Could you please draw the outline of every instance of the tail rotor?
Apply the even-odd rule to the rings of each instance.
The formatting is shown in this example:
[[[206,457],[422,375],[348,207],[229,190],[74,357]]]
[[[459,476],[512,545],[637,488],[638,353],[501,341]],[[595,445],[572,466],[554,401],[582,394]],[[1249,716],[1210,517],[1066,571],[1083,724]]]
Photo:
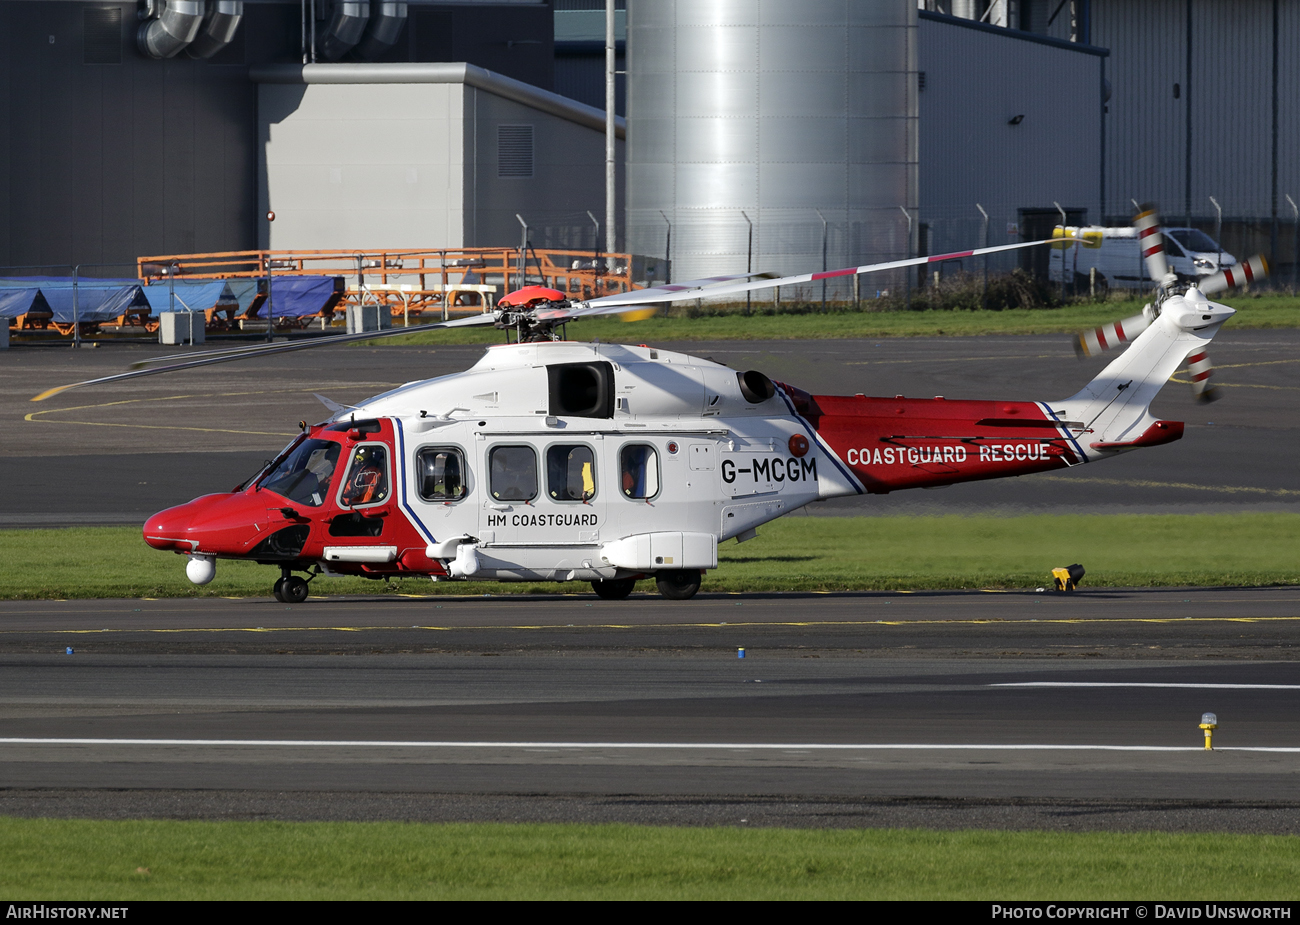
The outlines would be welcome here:
[[[1269,267],[1266,259],[1261,255],[1256,255],[1236,266],[1222,269],[1217,273],[1197,281],[1196,286],[1202,293],[1211,294],[1224,291],[1263,279],[1269,274]]]
[[[1148,313],[1145,309],[1143,313],[1098,327],[1093,330],[1075,335],[1074,344],[1076,354],[1081,359],[1100,355],[1106,352],[1126,345],[1148,327],[1154,318],[1154,311],[1148,318]]]
[[[1209,380],[1214,371],[1206,350],[1201,350],[1188,357],[1189,368],[1194,398],[1199,402],[1208,403],[1218,400],[1221,396],[1218,389],[1211,384]]]
[[[1074,347],[1079,359],[1093,357],[1128,345],[1160,317],[1162,309],[1177,305],[1198,312],[1211,309],[1226,310],[1225,306],[1216,306],[1204,297],[1208,294],[1219,293],[1265,278],[1270,270],[1264,256],[1257,255],[1235,266],[1226,268],[1177,290],[1179,279],[1170,269],[1165,250],[1164,238],[1156,206],[1147,204],[1140,207],[1134,220],[1140,251],[1148,272],[1156,287],[1152,303],[1145,306],[1141,314],[1107,324],[1075,336]],[[1210,382],[1214,369],[1205,348],[1193,350],[1187,359],[1194,397],[1201,402],[1213,402],[1222,395]],[[1180,325],[1187,323],[1188,317],[1210,319],[1210,314],[1178,316]]]
[[[1169,270],[1159,216],[1155,204],[1143,204],[1134,219],[1134,223],[1142,256],[1146,264],[1149,276],[1156,284],[1159,289],[1167,289],[1177,282],[1177,277]]]

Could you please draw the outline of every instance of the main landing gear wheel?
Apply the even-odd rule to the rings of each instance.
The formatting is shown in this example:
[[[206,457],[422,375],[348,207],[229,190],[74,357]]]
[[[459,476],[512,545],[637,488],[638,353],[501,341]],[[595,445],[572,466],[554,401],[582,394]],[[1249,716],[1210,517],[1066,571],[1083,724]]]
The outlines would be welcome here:
[[[698,569],[683,569],[679,570],[661,571],[656,574],[656,584],[661,595],[671,600],[686,600],[691,598],[700,590],[702,574]]]
[[[286,602],[282,594],[282,591],[285,578],[281,577],[274,582],[273,589],[273,597],[279,602],[284,603]]]
[[[621,579],[597,580],[591,582],[593,590],[598,597],[605,600],[622,600],[629,596],[635,585],[637,579],[631,578]]]

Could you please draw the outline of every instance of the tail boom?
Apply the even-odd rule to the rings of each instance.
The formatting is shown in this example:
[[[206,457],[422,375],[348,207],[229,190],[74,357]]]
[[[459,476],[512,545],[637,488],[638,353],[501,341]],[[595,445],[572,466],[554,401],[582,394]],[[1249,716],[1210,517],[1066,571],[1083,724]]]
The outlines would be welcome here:
[[[820,443],[837,457],[867,493],[882,494],[909,488],[934,488],[962,482],[991,479],[1063,468],[1085,461],[1087,456],[1070,432],[1067,424],[1054,418],[1045,404],[1030,402],[1013,402],[832,396],[808,396],[803,416],[816,431]]]

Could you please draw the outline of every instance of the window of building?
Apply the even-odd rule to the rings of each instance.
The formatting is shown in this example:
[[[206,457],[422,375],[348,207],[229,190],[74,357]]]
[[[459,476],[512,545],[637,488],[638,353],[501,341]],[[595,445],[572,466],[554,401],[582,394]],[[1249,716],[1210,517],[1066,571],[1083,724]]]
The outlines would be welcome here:
[[[533,448],[526,446],[499,446],[492,449],[489,455],[489,476],[491,496],[498,501],[529,501],[537,496],[537,459]]]
[[[596,493],[594,453],[590,447],[583,445],[555,445],[547,448],[547,475],[548,495],[552,500],[565,502],[570,501],[584,502],[592,499]]]
[[[651,445],[633,444],[623,447],[620,453],[620,482],[623,496],[630,499],[648,499],[657,495],[660,487],[659,467],[657,453]]]
[[[463,498],[466,492],[464,457],[460,450],[452,448],[425,448],[418,451],[416,464],[419,475],[419,494],[425,501],[450,502]]]

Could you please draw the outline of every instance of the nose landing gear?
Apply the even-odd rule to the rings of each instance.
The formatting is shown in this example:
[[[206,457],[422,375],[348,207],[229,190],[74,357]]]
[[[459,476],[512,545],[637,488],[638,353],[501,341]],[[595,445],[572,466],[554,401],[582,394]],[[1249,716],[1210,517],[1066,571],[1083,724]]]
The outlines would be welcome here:
[[[288,567],[282,567],[282,576],[273,584],[273,595],[277,601],[289,604],[296,604],[305,601],[309,593],[308,579],[292,574]]]

